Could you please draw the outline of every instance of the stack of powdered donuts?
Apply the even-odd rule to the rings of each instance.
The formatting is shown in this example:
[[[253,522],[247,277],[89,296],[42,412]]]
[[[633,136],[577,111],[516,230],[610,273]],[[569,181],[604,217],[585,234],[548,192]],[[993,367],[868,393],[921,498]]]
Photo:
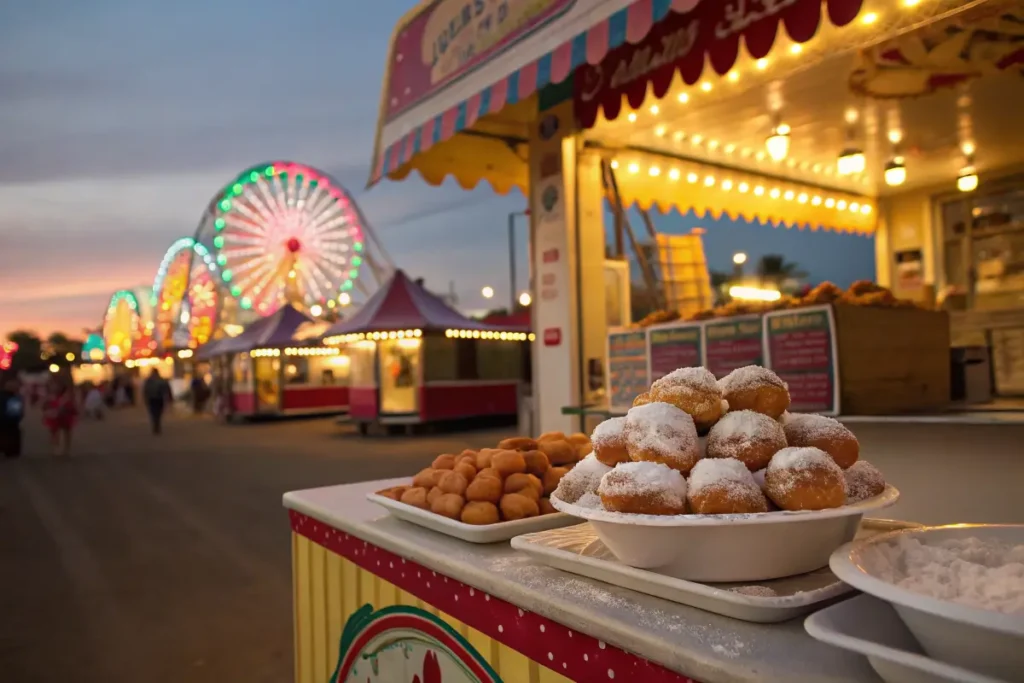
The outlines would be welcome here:
[[[415,476],[410,486],[399,486],[379,491],[379,495],[468,524],[483,525],[522,519],[555,512],[548,499],[564,475],[592,450],[589,437],[581,433],[568,436],[560,432],[550,432],[537,438],[517,437],[504,440],[494,449],[465,450],[458,454],[442,454]]]
[[[602,421],[591,436],[594,453],[565,478],[556,494],[557,500],[616,512],[661,515],[692,514],[745,514],[784,510],[823,510],[874,497],[886,488],[879,470],[859,458],[859,442],[843,424],[827,416],[787,413],[791,401],[786,383],[768,368],[747,365],[718,380],[704,367],[681,368],[655,381],[648,391],[638,396],[626,416]]]

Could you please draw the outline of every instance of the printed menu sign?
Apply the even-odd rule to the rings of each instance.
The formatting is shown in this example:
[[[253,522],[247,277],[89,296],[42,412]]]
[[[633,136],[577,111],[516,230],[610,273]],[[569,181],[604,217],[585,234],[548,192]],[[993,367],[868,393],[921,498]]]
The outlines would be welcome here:
[[[788,383],[791,400],[790,411],[839,414],[839,379],[836,364],[836,348],[835,325],[831,305],[768,313],[764,317],[764,331],[767,366]]]
[[[709,321],[704,324],[704,345],[706,356],[706,368],[717,377],[721,378],[738,368],[750,365],[764,365],[763,320],[761,316],[731,318],[714,321]]]
[[[649,384],[647,362],[647,348],[646,331],[611,332],[608,337],[608,392],[610,407],[614,409],[628,409],[637,395],[648,390]]]
[[[702,348],[702,324],[689,323],[682,325],[668,327],[650,328],[648,332],[650,339],[649,349],[651,380],[652,382],[679,368],[703,365]]]

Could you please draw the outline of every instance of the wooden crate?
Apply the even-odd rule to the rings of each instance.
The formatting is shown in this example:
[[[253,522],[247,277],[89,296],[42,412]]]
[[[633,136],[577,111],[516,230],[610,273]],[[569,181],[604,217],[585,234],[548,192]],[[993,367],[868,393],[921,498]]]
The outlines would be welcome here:
[[[836,304],[834,308],[836,327],[842,415],[879,415],[938,410],[946,408],[950,400],[950,322],[947,312],[904,308],[875,308]]]

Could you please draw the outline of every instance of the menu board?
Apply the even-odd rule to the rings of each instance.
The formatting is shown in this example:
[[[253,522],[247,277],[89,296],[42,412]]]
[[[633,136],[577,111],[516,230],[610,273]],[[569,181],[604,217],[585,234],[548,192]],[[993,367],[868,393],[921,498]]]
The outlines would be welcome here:
[[[679,368],[699,366],[703,365],[702,323],[685,323],[685,324],[648,328],[650,368],[650,381],[654,381]]]
[[[791,400],[790,411],[838,414],[840,409],[835,322],[831,306],[825,305],[764,314],[764,334],[767,365],[788,384]]]
[[[636,396],[646,391],[649,386],[647,355],[647,339],[646,332],[642,330],[621,331],[608,334],[608,392],[610,408],[624,410],[631,407]]]
[[[764,350],[763,321],[762,316],[748,316],[706,321],[704,325],[704,344],[707,369],[717,377],[721,378],[738,368],[751,365],[764,365],[765,354]]]

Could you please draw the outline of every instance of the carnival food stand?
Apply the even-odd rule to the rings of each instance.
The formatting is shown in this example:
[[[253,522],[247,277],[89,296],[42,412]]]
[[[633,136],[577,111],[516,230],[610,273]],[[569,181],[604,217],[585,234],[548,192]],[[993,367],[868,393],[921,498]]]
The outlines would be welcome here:
[[[214,341],[209,351],[201,347],[199,357],[211,359],[222,372],[228,372],[225,385],[229,388],[231,412],[236,417],[323,414],[343,412],[348,408],[349,359],[343,348],[322,346],[316,341],[303,338],[302,329],[314,323],[310,318],[290,305],[285,305],[272,314],[251,324],[238,336]]]
[[[532,377],[542,435],[499,443],[498,448],[443,455],[412,477],[285,494],[293,526],[296,680],[874,682],[879,680],[1019,680],[1024,632],[1018,615],[950,605],[919,585],[914,599],[864,559],[874,542],[905,553],[901,540],[934,533],[1022,540],[1021,529],[919,529],[867,518],[900,494],[866,466],[839,461],[837,446],[857,439],[840,423],[821,415],[791,415],[808,396],[831,401],[839,412],[838,383],[820,379],[837,366],[850,382],[869,376],[868,364],[843,366],[843,327],[875,326],[881,364],[894,382],[896,366],[912,360],[909,327],[942,336],[948,354],[948,325],[935,313],[890,301],[892,248],[903,237],[906,214],[896,214],[890,188],[945,182],[966,194],[976,189],[982,135],[957,115],[962,89],[908,103],[887,76],[892,63],[920,65],[911,69],[920,84],[938,89],[971,81],[977,73],[935,76],[925,63],[972,52],[964,46],[928,53],[951,35],[985,40],[962,27],[995,22],[1018,10],[1015,2],[784,0],[779,2],[709,2],[708,0],[600,0],[483,5],[428,1],[408,14],[394,31],[382,101],[371,183],[416,172],[438,185],[452,174],[464,188],[485,179],[500,193],[519,186],[530,198],[536,336]],[[845,230],[876,236],[880,283],[775,310],[732,310],[701,317],[703,327],[622,329],[623,339],[609,338],[601,274],[607,241],[602,224],[607,168],[616,172],[622,204],[694,209],[699,215],[727,214],[799,229]],[[622,356],[622,374],[612,379],[611,392],[619,391],[625,420],[591,433],[594,455],[546,472],[538,485],[532,447],[573,438],[575,419],[561,413],[599,398],[606,388],[582,381],[611,355]],[[716,375],[750,362],[754,378],[767,379],[755,392],[786,392],[772,412],[727,409]],[[751,425],[781,433],[763,471],[710,453],[719,423],[727,442]],[[829,505],[797,512],[783,472],[827,471]],[[699,572],[709,558],[731,572],[750,572],[755,564],[780,584]],[[784,573],[819,566],[825,583],[794,589]],[[480,502],[489,510],[490,543],[468,543]],[[693,406],[666,405],[685,384],[705,395]],[[939,124],[913,126],[913,111],[949,114]],[[899,356],[873,313],[899,328]],[[862,599],[840,600],[852,584],[870,593],[880,611]],[[722,500],[754,505],[739,515],[714,509]],[[932,639],[906,608],[929,613]],[[731,481],[723,500],[708,491],[711,482]],[[695,414],[713,413],[699,441]],[[840,616],[859,623],[861,633],[844,632]],[[562,481],[587,482],[569,497]],[[561,478],[553,492],[546,473],[559,468]],[[655,379],[648,365],[657,362],[667,375]],[[749,389],[744,381],[724,384],[727,391]],[[654,511],[625,510],[633,504],[657,505]],[[814,424],[820,448],[806,445]],[[807,371],[808,378],[780,378],[786,372]],[[673,452],[660,456],[668,433]],[[1011,137],[1011,128],[984,134]]]
[[[406,425],[479,417],[518,416],[520,386],[526,379],[529,331],[525,328],[491,326],[465,317],[399,270],[350,318],[340,321],[325,332],[324,341],[326,345],[343,344],[348,348],[351,361],[350,418],[364,430],[371,424]]]

